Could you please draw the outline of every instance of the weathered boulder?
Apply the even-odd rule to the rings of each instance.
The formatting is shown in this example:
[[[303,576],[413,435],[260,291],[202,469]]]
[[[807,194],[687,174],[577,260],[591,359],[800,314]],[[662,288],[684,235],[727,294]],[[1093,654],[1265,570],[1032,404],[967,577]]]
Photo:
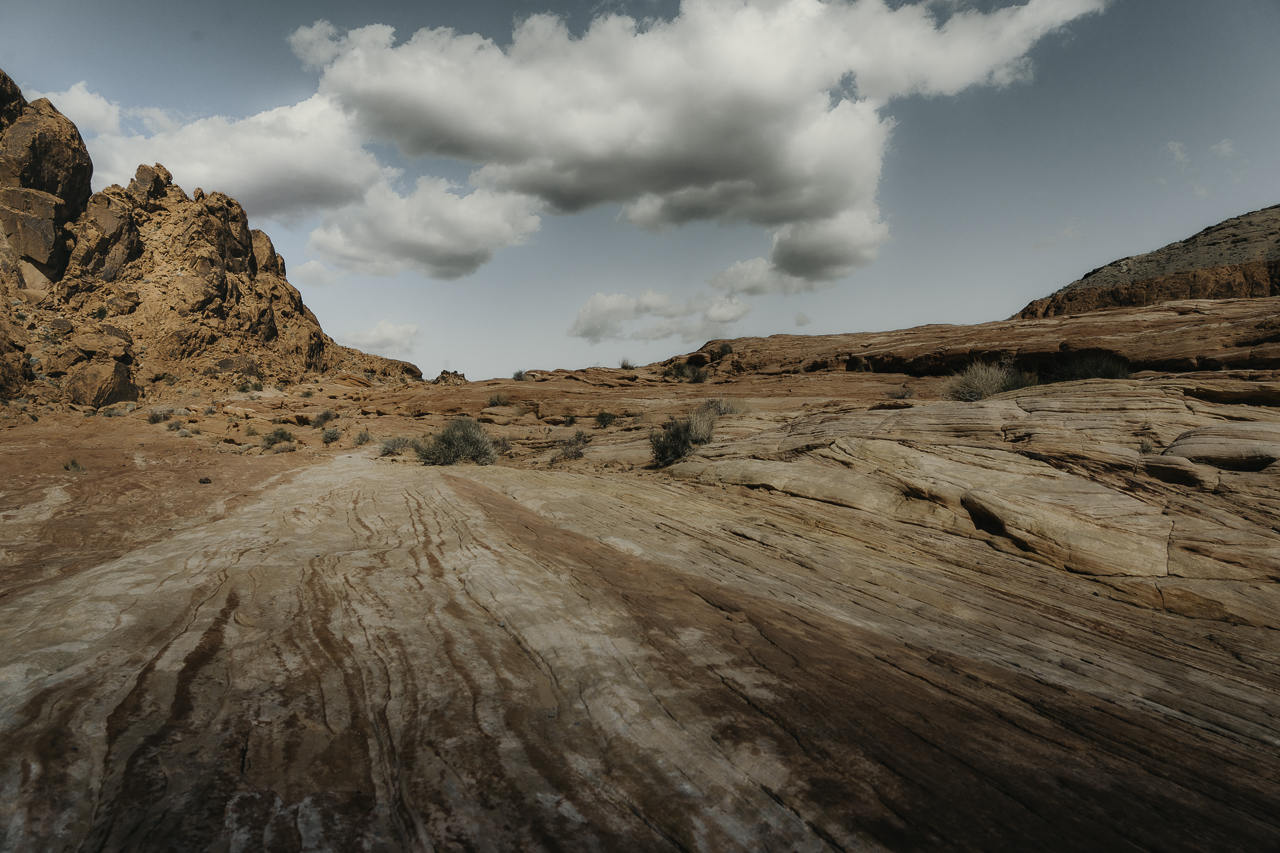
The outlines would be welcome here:
[[[1228,470],[1258,471],[1280,461],[1280,423],[1223,423],[1182,433],[1165,451],[1163,455],[1178,457]]]
[[[72,403],[85,406],[99,407],[118,402],[138,399],[138,388],[133,384],[128,367],[116,360],[99,360],[76,366],[68,374],[66,387]]]

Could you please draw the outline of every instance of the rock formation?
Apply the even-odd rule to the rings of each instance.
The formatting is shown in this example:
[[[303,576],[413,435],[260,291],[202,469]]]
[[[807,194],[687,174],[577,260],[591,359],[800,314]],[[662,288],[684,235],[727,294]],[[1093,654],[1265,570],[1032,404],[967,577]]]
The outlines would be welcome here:
[[[342,370],[420,379],[420,371],[408,363],[367,355],[333,343],[285,277],[285,265],[266,234],[249,228],[246,214],[236,201],[219,192],[186,194],[163,166],[141,166],[127,188],[116,185],[90,195],[92,163],[76,128],[45,99],[28,104],[12,81],[0,71],[0,297],[0,394],[96,406],[139,398],[151,384],[170,377],[199,377],[209,387],[229,387],[251,380],[286,383],[302,376]]]
[[[1093,271],[1050,296],[1033,301],[1015,317],[1025,319],[1084,313],[1112,308],[1152,305],[1171,300],[1265,297],[1280,295],[1280,205],[1232,218],[1151,253],[1119,260]]]

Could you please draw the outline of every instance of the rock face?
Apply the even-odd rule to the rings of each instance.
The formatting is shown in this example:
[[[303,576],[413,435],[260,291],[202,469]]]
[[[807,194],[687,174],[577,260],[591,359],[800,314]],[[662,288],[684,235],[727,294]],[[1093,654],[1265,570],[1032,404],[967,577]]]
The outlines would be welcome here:
[[[1157,251],[1116,261],[1093,271],[1050,296],[1032,302],[1015,317],[1027,319],[1083,313],[1121,307],[1153,305],[1170,300],[1267,297],[1280,295],[1280,206],[1274,206],[1225,221]]]
[[[13,82],[0,71],[0,291],[6,323],[0,325],[0,393],[74,402],[145,394],[149,384],[172,376],[226,387],[252,379],[289,382],[301,376],[343,370],[420,379],[421,373],[412,364],[368,355],[334,344],[285,277],[285,265],[265,233],[249,228],[245,212],[236,201],[218,192],[188,197],[161,165],[141,166],[127,188],[114,186],[90,195],[91,160],[75,127],[45,99],[28,105]],[[86,380],[113,374],[110,392],[88,393]],[[76,368],[88,360],[105,368]],[[116,344],[101,345],[103,336],[117,338]],[[79,380],[63,380],[75,368]]]

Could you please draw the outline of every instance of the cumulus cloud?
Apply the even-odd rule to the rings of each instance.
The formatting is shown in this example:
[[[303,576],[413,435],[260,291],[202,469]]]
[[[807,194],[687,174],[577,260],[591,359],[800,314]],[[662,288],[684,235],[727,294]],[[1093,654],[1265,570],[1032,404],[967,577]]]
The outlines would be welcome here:
[[[593,343],[627,338],[646,341],[663,339],[677,335],[687,342],[716,336],[750,312],[751,306],[732,296],[696,296],[679,303],[668,294],[659,293],[650,288],[633,297],[618,293],[610,294],[596,293],[584,303],[569,331],[570,336],[583,338]],[[662,318],[657,322],[628,334],[623,330],[627,324],[644,318]]]
[[[86,81],[80,81],[63,92],[45,93],[30,90],[26,94],[27,98],[32,101],[42,98],[48,98],[63,115],[67,116],[77,127],[83,135],[116,134],[120,132],[121,108],[118,103],[109,101],[101,95],[88,90]]]
[[[1224,139],[1210,147],[1210,151],[1217,156],[1224,159],[1230,159],[1236,156],[1236,152],[1235,145],[1231,139]]]
[[[394,324],[385,318],[377,322],[372,328],[364,331],[349,333],[340,337],[340,342],[366,352],[394,358],[407,358],[411,355],[418,336],[418,324]]]
[[[798,312],[794,318],[794,322],[797,327],[804,327],[810,324],[811,320],[808,315],[802,312]]]
[[[289,268],[289,278],[294,285],[320,288],[332,286],[340,279],[342,274],[326,267],[321,261],[311,260]]]

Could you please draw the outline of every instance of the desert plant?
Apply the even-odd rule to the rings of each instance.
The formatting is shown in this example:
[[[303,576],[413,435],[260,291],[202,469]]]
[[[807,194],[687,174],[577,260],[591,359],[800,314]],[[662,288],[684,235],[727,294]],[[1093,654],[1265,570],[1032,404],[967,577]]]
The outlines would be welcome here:
[[[559,443],[559,451],[552,461],[563,459],[579,459],[583,457],[585,446],[590,440],[586,433],[579,429],[573,436],[564,440]]]
[[[1052,382],[1066,382],[1093,378],[1114,379],[1130,379],[1131,372],[1127,364],[1119,358],[1109,353],[1081,354],[1068,359],[1056,367],[1052,374]]]
[[[117,408],[108,408],[101,412],[102,416],[109,418],[121,417],[125,415],[125,412]]]
[[[598,429],[605,429],[612,425],[617,419],[617,415],[609,412],[601,411],[596,414],[594,419]]]
[[[904,385],[899,388],[894,389],[888,392],[886,396],[890,399],[901,400],[908,399],[914,397],[915,391]]]
[[[953,376],[944,388],[942,394],[945,399],[970,402],[981,400],[996,394],[1038,384],[1038,378],[1033,374],[1019,370],[1008,360],[995,364],[973,363],[960,373]]]
[[[291,441],[281,442],[271,447],[271,453],[282,453],[295,452],[297,448],[295,443]]]
[[[718,350],[718,356],[723,357],[732,353],[733,349],[732,345],[728,341],[722,342]]]
[[[182,429],[181,422],[174,420],[170,420],[167,424],[166,428],[170,431],[177,431]]]
[[[419,458],[424,465],[451,465],[461,461],[470,460],[479,465],[489,465],[496,461],[497,454],[490,439],[474,420],[464,417],[453,419],[441,432],[414,447]]]
[[[487,403],[488,407],[504,407],[510,404],[510,398],[507,394],[498,393],[490,396]]]
[[[688,379],[689,383],[698,384],[705,383],[709,375],[709,369],[705,367],[698,368],[690,368]]]
[[[372,440],[372,436],[367,429],[362,429],[357,433],[353,439],[353,446],[358,447],[368,443]]]
[[[259,435],[258,431],[252,424],[247,427],[245,432],[246,436],[252,437]]]
[[[206,406],[203,412],[206,416],[208,416],[216,414],[216,408],[211,405],[210,406]]]
[[[270,449],[276,445],[286,443],[291,443],[295,440],[295,436],[288,430],[281,426],[276,428],[262,438],[261,444],[263,448]]]
[[[102,321],[108,316],[108,309],[104,306],[100,306],[90,313],[95,320]]]
[[[710,409],[702,408],[687,417],[678,419],[673,417],[659,429],[651,430],[649,437],[655,465],[665,467],[683,458],[693,451],[693,446],[710,442],[716,421],[716,413]]]
[[[25,312],[19,311],[15,313],[15,317],[20,321],[25,321],[28,315]]]
[[[328,428],[323,431],[321,436],[323,443],[327,446],[338,440],[340,437],[340,431],[336,428]]]
[[[332,421],[336,420],[339,416],[331,410],[327,409],[310,419],[313,428],[322,428]]]
[[[706,400],[703,404],[703,408],[713,411],[718,415],[735,415],[746,414],[750,412],[750,408],[744,401],[737,399],[719,398]]]
[[[673,378],[679,380],[684,380],[688,379],[691,369],[687,363],[679,362],[666,368],[663,372],[663,376]]]
[[[526,371],[522,370],[515,370],[512,375],[512,379],[515,381],[525,381],[527,376]]]
[[[1157,448],[1153,441],[1149,438],[1145,437],[1141,439],[1140,446],[1140,452],[1144,455],[1151,455],[1158,452]]]
[[[576,425],[577,420],[576,415],[568,415],[565,417],[564,424],[567,426],[572,426]]]
[[[494,450],[500,455],[504,455],[509,454],[512,450],[513,446],[508,436],[503,436],[492,440]]]
[[[249,392],[250,388],[249,383],[245,382],[236,386],[235,390],[239,393],[245,393]]]
[[[164,384],[167,386],[172,386],[176,384],[178,377],[173,374],[168,374],[164,379]]]
[[[636,366],[629,357],[624,357],[620,359],[619,366],[621,370],[634,370]]]
[[[193,436],[193,432],[185,428],[177,429],[176,436],[184,438]]]
[[[264,390],[264,387],[262,382],[258,380],[254,380],[250,385],[251,390],[255,392],[260,392]]]
[[[379,455],[381,457],[398,456],[412,443],[408,437],[400,436],[395,437],[383,440]]]
[[[300,396],[303,398],[311,398],[315,392],[309,389],[301,392]]]
[[[82,472],[87,469],[74,458],[71,460],[63,464],[64,470],[71,472]]]

